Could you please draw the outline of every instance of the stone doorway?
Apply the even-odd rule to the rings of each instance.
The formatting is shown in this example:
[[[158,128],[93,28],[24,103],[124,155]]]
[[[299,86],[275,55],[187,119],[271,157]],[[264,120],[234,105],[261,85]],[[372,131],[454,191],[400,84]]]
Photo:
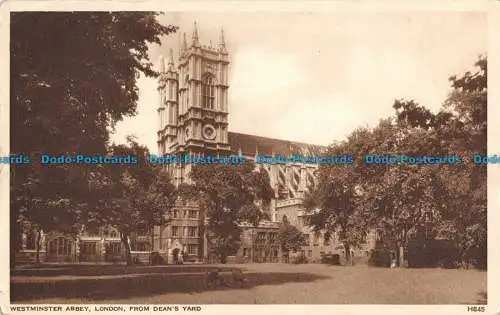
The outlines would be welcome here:
[[[178,248],[176,248],[172,250],[172,260],[174,264],[178,264],[179,263],[179,259],[178,259],[180,251],[180,249]]]

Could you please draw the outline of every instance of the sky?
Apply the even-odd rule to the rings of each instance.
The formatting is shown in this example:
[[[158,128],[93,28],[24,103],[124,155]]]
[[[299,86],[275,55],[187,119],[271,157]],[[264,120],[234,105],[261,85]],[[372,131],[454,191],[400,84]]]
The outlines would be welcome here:
[[[195,20],[198,26],[199,38],[202,45],[217,44],[222,27],[230,59],[229,94],[229,131],[322,145],[342,140],[358,127],[376,125],[379,120],[393,114],[392,104],[396,98],[413,99],[435,112],[439,109],[450,91],[449,76],[471,70],[480,55],[487,53],[487,15],[481,12],[453,11],[349,12],[321,12],[235,12],[231,13],[205,12],[167,12],[159,18],[162,23],[180,26],[178,33],[164,38],[161,45],[150,45],[150,58],[158,68],[161,56],[168,57],[171,48],[177,61],[180,35],[185,32],[190,43]],[[158,97],[156,80],[142,77],[138,81],[139,92],[138,115],[120,121],[111,139],[114,143],[124,143],[126,135],[133,135],[152,152],[157,152],[156,142]]]

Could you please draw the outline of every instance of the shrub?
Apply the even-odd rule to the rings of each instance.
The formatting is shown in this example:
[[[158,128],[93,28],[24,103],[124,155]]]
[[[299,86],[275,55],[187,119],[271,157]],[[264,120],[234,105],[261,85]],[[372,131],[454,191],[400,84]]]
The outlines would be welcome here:
[[[347,259],[345,255],[336,255],[339,256],[339,265],[344,266],[348,266],[352,265],[350,261]],[[353,257],[352,258],[353,260]]]
[[[156,252],[152,252],[151,255],[151,264],[154,265],[162,265],[166,264],[165,259],[159,254],[161,253]]]
[[[292,261],[293,264],[303,264],[308,263],[308,261],[305,255],[303,254],[299,254],[299,255],[293,258]]]
[[[371,251],[369,261],[368,259],[368,264],[371,266],[384,267],[390,267],[391,261],[391,255],[389,250],[387,249],[375,249]]]
[[[369,261],[370,257],[370,252],[368,251],[364,252],[363,251],[363,255],[355,256],[353,258],[353,264],[356,265],[367,265]]]
[[[409,267],[418,268],[430,268],[434,267],[451,268],[457,268],[460,261],[457,248],[452,242],[444,240],[430,240],[428,241],[415,241],[410,243],[408,249],[408,263]]]
[[[321,262],[325,264],[340,265],[340,261],[341,259],[339,254],[326,254],[321,257]]]

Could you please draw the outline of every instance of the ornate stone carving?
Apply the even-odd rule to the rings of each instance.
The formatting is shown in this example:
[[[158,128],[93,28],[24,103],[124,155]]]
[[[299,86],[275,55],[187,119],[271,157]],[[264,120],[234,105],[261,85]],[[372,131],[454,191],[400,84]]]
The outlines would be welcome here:
[[[216,65],[214,63],[206,62],[204,64],[204,72],[208,72],[212,74],[214,74],[216,70]]]

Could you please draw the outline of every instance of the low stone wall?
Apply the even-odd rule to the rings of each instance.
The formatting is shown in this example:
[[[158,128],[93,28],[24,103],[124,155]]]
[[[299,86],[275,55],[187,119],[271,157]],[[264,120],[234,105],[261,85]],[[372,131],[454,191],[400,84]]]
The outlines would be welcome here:
[[[36,262],[36,250],[22,250],[24,251],[17,252],[16,255],[15,259],[16,261],[16,265],[31,264],[35,264]],[[46,252],[44,251],[40,251],[39,255],[39,259],[41,263],[45,262],[46,258]]]
[[[151,254],[148,250],[148,252],[131,251],[132,261],[136,264],[149,265],[151,261],[150,258]]]
[[[70,255],[57,257],[55,256],[47,256],[45,251],[41,251],[39,255],[40,259],[40,263],[60,263],[93,264],[99,265],[102,264],[122,264],[126,263],[125,255],[122,253],[111,258],[104,255],[98,255],[99,259],[79,260]],[[131,251],[132,262],[136,265],[148,265],[152,264],[161,265],[167,264],[167,253],[158,253],[146,251]],[[31,265],[36,263],[36,250],[24,250],[16,253],[16,265]],[[201,263],[202,261],[195,255],[191,255],[184,263]],[[243,263],[246,262],[235,257],[233,258],[237,260],[233,263]],[[171,256],[168,259],[168,264],[175,264]],[[155,256],[161,260],[151,261]]]

